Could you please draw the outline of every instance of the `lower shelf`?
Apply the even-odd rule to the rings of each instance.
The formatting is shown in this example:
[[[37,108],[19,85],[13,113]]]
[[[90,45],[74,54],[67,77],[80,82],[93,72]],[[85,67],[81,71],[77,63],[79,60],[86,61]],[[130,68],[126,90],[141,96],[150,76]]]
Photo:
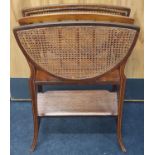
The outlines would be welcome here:
[[[96,116],[113,115],[117,115],[117,93],[115,92],[111,92],[104,90],[74,90],[70,91],[66,90],[68,91],[49,91],[42,93],[38,93],[37,97],[38,109],[38,116]]]

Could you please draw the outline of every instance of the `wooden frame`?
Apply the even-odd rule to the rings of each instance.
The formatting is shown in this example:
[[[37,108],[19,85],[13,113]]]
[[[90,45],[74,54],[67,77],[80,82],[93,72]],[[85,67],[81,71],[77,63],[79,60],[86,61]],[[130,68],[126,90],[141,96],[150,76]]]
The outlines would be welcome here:
[[[31,94],[32,98],[32,107],[34,123],[34,136],[32,146],[32,151],[34,150],[37,143],[39,127],[39,121],[41,116],[80,116],[78,115],[87,116],[95,116],[110,115],[117,116],[117,131],[118,141],[121,148],[123,152],[127,152],[123,143],[121,130],[122,126],[122,114],[124,97],[125,89],[126,78],[124,72],[125,65],[135,45],[139,33],[139,29],[137,26],[126,24],[121,24],[102,22],[90,21],[92,22],[85,22],[79,21],[77,22],[73,21],[71,22],[41,23],[22,26],[14,29],[14,34],[19,46],[20,47],[28,62],[31,70],[30,85]],[[134,40],[127,54],[122,61],[113,68],[101,76],[88,79],[78,80],[66,79],[55,76],[46,71],[35,63],[27,54],[25,50],[20,42],[18,37],[17,32],[21,30],[27,30],[32,28],[43,27],[49,26],[53,26],[78,25],[97,25],[127,28],[130,29],[135,29],[136,33]],[[82,109],[84,107],[78,102],[76,102],[77,107],[73,106],[73,112],[68,112],[64,113],[63,107],[59,112],[58,110],[55,114],[51,113],[49,115],[47,110],[38,109],[39,104],[37,104],[37,99],[40,98],[41,100],[41,95],[39,95],[37,89],[38,85],[44,85],[46,84],[54,85],[57,84],[61,85],[64,84],[75,84],[79,85],[100,84],[100,85],[107,84],[117,85],[119,89],[114,93],[108,93],[113,99],[118,92],[118,104],[116,108],[113,102],[115,100],[108,100],[110,107],[103,107],[101,111],[99,111],[99,107],[93,108],[95,107],[93,103],[91,106],[88,113]],[[37,18],[35,17],[26,18],[19,20],[20,24],[28,24],[33,21],[28,19]],[[95,16],[89,16],[92,20],[96,16],[99,17],[96,13]],[[83,19],[83,14],[77,16]],[[105,94],[102,99],[107,97],[106,91]],[[77,108],[81,108],[77,110],[74,110],[74,107]],[[57,104],[60,101],[54,100]],[[112,16],[112,20],[117,21]],[[90,94],[85,94],[91,96],[94,92]],[[101,92],[97,92],[98,97]],[[50,108],[56,108],[55,104],[54,106]],[[96,111],[92,112],[92,109],[95,109]],[[41,20],[45,19],[40,16]],[[62,92],[63,97],[65,93]],[[50,17],[54,17],[51,14]],[[50,96],[50,99],[54,97]],[[74,93],[71,95],[75,96]],[[66,102],[64,101],[66,105],[67,106]],[[70,15],[67,16],[70,17]],[[79,97],[82,98],[82,96]]]
[[[60,13],[67,12],[75,11],[78,12],[93,12],[100,13],[113,14],[125,16],[129,16],[131,11],[131,9],[130,8],[117,6],[111,5],[107,5],[87,4],[88,5],[80,4],[60,4],[58,5],[51,5],[38,7],[28,8],[23,9],[22,12],[23,17],[36,15],[47,14],[55,13],[62,12]]]
[[[116,22],[123,23],[132,24],[134,23],[134,19],[132,18],[122,16],[114,15],[107,15],[99,13],[89,13],[85,12],[85,13],[72,12],[69,12],[65,13],[57,13],[49,14],[34,16],[30,16],[24,17],[18,20],[18,21],[20,25],[24,25],[38,23],[46,22],[57,21],[79,20],[88,20],[88,21],[92,20],[99,21]]]

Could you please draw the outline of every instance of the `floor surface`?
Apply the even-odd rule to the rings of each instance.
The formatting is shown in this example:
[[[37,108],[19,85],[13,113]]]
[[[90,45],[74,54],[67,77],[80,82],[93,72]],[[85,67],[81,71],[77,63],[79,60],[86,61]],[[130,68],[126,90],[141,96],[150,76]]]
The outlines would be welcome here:
[[[28,154],[37,155],[123,155],[144,155],[144,147],[143,149],[144,141],[144,104],[142,103],[130,103],[128,102],[124,104],[123,123],[123,137],[125,145],[126,145],[127,153],[125,154],[121,152],[117,142],[116,131],[116,117],[67,117],[43,118],[41,122],[40,127],[38,143],[36,150],[32,153],[29,152],[33,134],[33,122],[31,110],[31,106],[30,102],[12,102],[11,105],[11,155],[30,155]]]

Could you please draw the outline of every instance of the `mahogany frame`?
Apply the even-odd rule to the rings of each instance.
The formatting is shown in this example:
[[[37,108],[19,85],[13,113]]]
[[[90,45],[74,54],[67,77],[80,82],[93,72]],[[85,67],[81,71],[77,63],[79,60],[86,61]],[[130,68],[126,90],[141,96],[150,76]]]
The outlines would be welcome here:
[[[65,13],[57,13],[41,15],[33,16],[28,16],[20,18],[18,21],[20,25],[24,25],[37,23],[50,22],[63,21],[80,20],[91,21],[89,20],[98,21],[103,21],[119,23],[123,23],[132,24],[134,23],[134,19],[132,18],[127,17],[123,16],[115,15],[108,15],[100,13],[90,13],[86,12],[84,13],[72,12],[69,12]]]
[[[73,21],[71,22],[43,23],[28,25],[22,26],[14,29],[14,34],[19,46],[26,58],[30,68],[31,72],[31,76],[29,82],[32,99],[32,106],[34,125],[34,135],[32,144],[31,148],[33,152],[37,144],[38,135],[39,129],[39,123],[40,117],[38,116],[37,105],[37,89],[38,85],[51,84],[49,85],[62,84],[74,84],[81,85],[98,84],[102,84],[100,85],[107,84],[113,84],[117,85],[118,89],[118,105],[117,126],[117,133],[118,141],[122,151],[126,152],[125,146],[124,146],[122,138],[122,114],[124,97],[125,89],[126,77],[124,73],[125,63],[126,65],[127,60],[131,53],[134,47],[138,37],[139,31],[139,27],[133,25],[125,24],[112,23],[102,22],[97,22],[93,21],[89,22],[77,22]],[[60,25],[73,24],[77,25],[78,23],[80,24],[84,24],[105,25],[116,26],[123,27],[136,30],[136,35],[132,45],[128,53],[124,59],[116,66],[111,70],[100,76],[95,78],[83,80],[75,80],[65,79],[58,77],[52,75],[47,72],[41,68],[31,60],[29,56],[27,55],[19,41],[17,35],[17,31],[20,30],[24,30],[30,28],[35,28],[41,26],[53,25],[55,26]]]

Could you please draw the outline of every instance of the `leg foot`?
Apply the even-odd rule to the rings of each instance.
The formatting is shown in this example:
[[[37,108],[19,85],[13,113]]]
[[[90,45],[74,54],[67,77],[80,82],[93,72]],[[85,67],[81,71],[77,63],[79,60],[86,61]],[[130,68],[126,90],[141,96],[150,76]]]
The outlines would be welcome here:
[[[38,117],[35,122],[34,120],[35,124],[34,122],[34,132],[33,141],[31,147],[31,151],[32,153],[35,149],[37,144],[38,138],[39,122]]]
[[[123,152],[127,152],[125,146],[123,142],[122,135],[121,133],[117,133],[118,135],[118,142],[120,147],[122,151]]]

